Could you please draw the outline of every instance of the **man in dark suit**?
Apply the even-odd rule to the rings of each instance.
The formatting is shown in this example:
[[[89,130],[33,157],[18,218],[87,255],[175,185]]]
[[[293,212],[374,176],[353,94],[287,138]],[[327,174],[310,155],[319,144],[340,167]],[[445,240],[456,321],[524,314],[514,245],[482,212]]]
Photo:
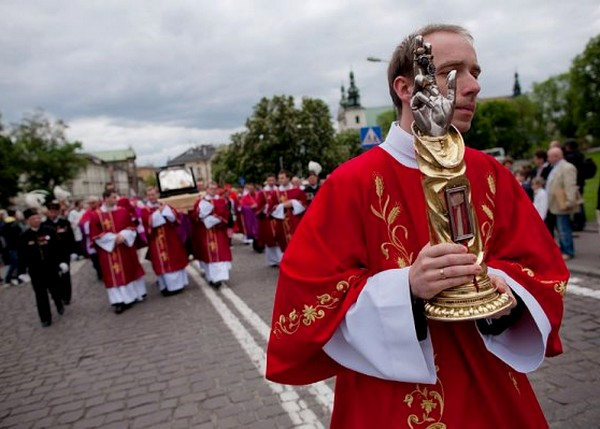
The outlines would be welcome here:
[[[58,240],[58,252],[59,262],[65,264],[69,268],[72,254],[76,258],[74,234],[69,221],[60,215],[61,209],[59,202],[52,202],[47,204],[48,213],[46,221],[43,222],[43,225],[54,229]],[[68,306],[71,302],[72,292],[70,270],[60,273],[59,289],[63,303]]]
[[[57,312],[62,315],[65,311],[59,289],[59,272],[66,272],[69,266],[59,261],[59,249],[57,235],[52,228],[42,225],[41,218],[36,209],[26,209],[24,215],[29,228],[21,234],[19,241],[19,278],[24,281],[29,274],[35,295],[38,313],[43,327],[49,327],[52,322],[52,317],[48,295],[49,291],[56,306]]]

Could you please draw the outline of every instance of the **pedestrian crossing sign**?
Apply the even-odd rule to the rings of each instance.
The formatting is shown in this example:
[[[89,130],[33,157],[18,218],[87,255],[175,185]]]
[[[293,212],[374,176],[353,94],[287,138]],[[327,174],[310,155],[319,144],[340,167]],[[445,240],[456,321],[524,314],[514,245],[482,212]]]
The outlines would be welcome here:
[[[370,127],[363,127],[360,129],[360,133],[361,147],[366,149],[371,148],[378,145],[382,142],[382,136],[381,127],[377,126]]]

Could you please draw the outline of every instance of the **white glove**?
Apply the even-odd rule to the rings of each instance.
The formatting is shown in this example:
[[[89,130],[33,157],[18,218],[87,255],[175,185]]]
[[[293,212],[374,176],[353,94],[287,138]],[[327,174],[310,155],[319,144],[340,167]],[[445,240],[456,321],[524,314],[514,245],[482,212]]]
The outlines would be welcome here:
[[[27,274],[22,274],[18,276],[18,278],[21,282],[25,283],[29,283],[31,280],[30,276]]]
[[[76,261],[78,259],[78,255],[75,253],[71,253],[70,256],[70,260],[72,261]]]
[[[68,272],[69,270],[69,265],[63,262],[59,264],[60,273],[62,273],[63,274]]]

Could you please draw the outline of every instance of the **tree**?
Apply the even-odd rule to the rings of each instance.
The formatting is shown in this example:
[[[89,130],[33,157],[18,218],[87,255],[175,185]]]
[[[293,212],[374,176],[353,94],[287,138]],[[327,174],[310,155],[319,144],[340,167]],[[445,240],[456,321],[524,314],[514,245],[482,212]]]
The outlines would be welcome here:
[[[532,102],[536,105],[539,122],[544,125],[547,140],[559,140],[565,136],[574,136],[577,128],[573,116],[573,105],[570,87],[570,82],[571,78],[569,73],[565,73],[555,76],[553,76],[542,82],[538,83],[534,83],[532,92],[530,96]]]
[[[28,191],[39,189],[51,191],[54,186],[70,181],[76,176],[79,170],[85,166],[87,161],[76,152],[83,147],[80,142],[69,142],[65,135],[66,125],[63,121],[59,120],[53,122],[40,111],[24,118],[21,123],[15,125],[9,135],[15,150],[16,162],[23,174],[22,177],[21,190]]]
[[[576,136],[583,137],[591,136],[595,143],[600,143],[600,34],[590,40],[582,53],[574,58],[570,71],[570,83],[569,100],[572,104],[574,121],[577,125]]]
[[[10,203],[10,198],[16,195],[19,190],[19,186],[18,182],[20,174],[20,169],[17,162],[17,158],[15,148],[9,136],[5,134],[0,115],[0,207],[7,207]]]
[[[384,140],[386,135],[389,130],[392,123],[397,120],[397,117],[395,109],[390,109],[390,110],[380,114],[377,116],[376,121],[378,125],[381,128],[383,135]]]
[[[325,170],[333,169],[338,161],[329,149],[334,143],[334,132],[328,107],[322,100],[307,98],[303,98],[299,109],[295,105],[293,96],[273,96],[272,99],[262,98],[254,108],[252,116],[247,119],[245,131],[233,135],[230,145],[220,149],[213,160],[213,176],[218,181],[236,181],[242,177],[248,182],[262,182],[266,173],[271,172],[276,173],[282,168],[289,169],[293,174],[306,175],[309,161],[313,160],[322,164]]]
[[[325,159],[332,160],[324,169],[326,174],[329,173],[339,165],[344,162],[357,156],[364,151],[361,147],[360,134],[360,130],[347,130],[339,132],[335,135],[333,143],[326,151]]]
[[[536,105],[523,95],[512,99],[500,100],[491,100],[478,103],[477,112],[472,122],[471,128],[465,138],[469,146],[479,149],[483,149],[495,147],[503,147],[507,153],[514,157],[526,155],[536,146],[543,137],[540,123],[536,118]]]

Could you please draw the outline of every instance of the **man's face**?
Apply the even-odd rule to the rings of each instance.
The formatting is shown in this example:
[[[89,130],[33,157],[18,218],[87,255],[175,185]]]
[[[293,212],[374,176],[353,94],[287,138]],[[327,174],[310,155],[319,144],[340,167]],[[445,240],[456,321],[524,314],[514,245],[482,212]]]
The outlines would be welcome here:
[[[41,216],[38,214],[33,214],[35,215],[31,215],[27,220],[28,225],[33,229],[37,229],[40,227],[41,223]]]
[[[118,197],[116,193],[111,193],[110,196],[106,197],[104,200],[104,204],[109,207],[114,207],[117,203]]]
[[[206,191],[208,195],[213,196],[214,196],[217,194],[218,188],[216,184],[209,184]]]
[[[59,211],[55,209],[49,209],[47,213],[47,217],[51,220],[55,220],[59,215]]]
[[[268,186],[274,186],[276,182],[276,178],[272,176],[268,176],[266,180]]]
[[[289,184],[290,180],[287,176],[287,175],[282,173],[278,175],[278,180],[280,185],[286,186]]]
[[[547,155],[548,161],[551,165],[554,165],[560,161],[562,157],[560,152],[558,151],[553,150],[549,150]]]
[[[533,159],[533,161],[536,166],[537,167],[541,167],[544,163],[544,159],[536,156],[534,156]]]
[[[311,186],[315,186],[317,183],[317,176],[315,175],[312,175],[308,176],[308,181]]]
[[[424,37],[424,41],[432,44],[433,61],[436,68],[436,81],[442,94],[447,96],[447,84],[446,80],[448,73],[452,70],[456,70],[456,104],[452,123],[461,133],[469,130],[476,106],[476,98],[480,90],[480,86],[477,80],[481,70],[477,60],[475,49],[470,41],[461,35],[449,32],[435,32]]]
[[[147,192],[147,198],[150,203],[155,203],[158,201],[158,197],[157,193],[155,189],[149,189]]]

